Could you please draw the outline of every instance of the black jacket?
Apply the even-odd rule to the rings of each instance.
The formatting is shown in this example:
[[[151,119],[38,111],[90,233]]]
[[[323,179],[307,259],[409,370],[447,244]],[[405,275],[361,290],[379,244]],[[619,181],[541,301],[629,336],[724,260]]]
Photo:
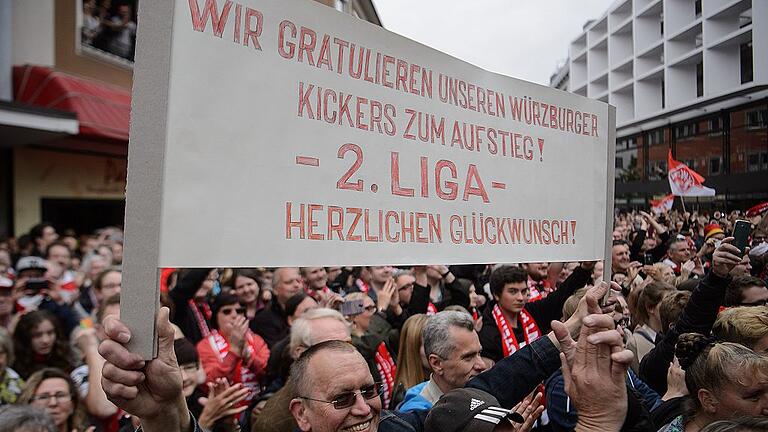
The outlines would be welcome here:
[[[174,304],[174,313],[172,322],[178,326],[189,341],[196,345],[203,337],[189,301],[194,298],[195,294],[207,277],[211,270],[210,268],[196,268],[188,271],[178,281],[175,287],[169,291],[169,295]]]
[[[563,305],[575,291],[585,286],[591,277],[591,272],[578,266],[574,271],[562,284],[558,289],[549,294],[546,298],[526,304],[525,309],[533,318],[538,326],[543,336],[551,330],[551,321],[561,319]],[[502,338],[492,314],[493,305],[489,305],[483,315],[483,326],[479,332],[479,336],[483,351],[482,356],[497,362],[503,358]]]
[[[255,333],[262,337],[270,348],[275,344],[289,335],[289,327],[287,319],[287,315],[277,300],[273,298],[270,305],[259,311],[249,323],[250,329]]]
[[[668,330],[657,344],[642,360],[640,364],[640,377],[654,390],[660,394],[666,393],[667,387],[667,373],[669,365],[673,360],[675,347],[679,335],[686,333],[693,332],[709,335],[719,312],[719,308],[723,303],[726,288],[731,281],[730,277],[723,278],[711,272],[701,280],[694,290],[676,325],[672,329]]]

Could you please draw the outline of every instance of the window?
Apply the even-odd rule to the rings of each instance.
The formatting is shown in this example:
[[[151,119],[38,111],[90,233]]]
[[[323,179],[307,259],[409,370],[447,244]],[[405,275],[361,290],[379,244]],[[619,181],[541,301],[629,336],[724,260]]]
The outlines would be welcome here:
[[[658,180],[663,178],[667,176],[667,160],[661,161],[649,161],[648,180]]]
[[[702,12],[702,0],[695,0],[694,3],[694,7],[695,17],[700,17]]]
[[[755,152],[757,153],[752,153],[747,156],[747,171],[752,172],[763,170],[768,170],[768,152]]]
[[[618,169],[623,169],[624,167],[624,162],[623,158],[619,157],[616,157],[615,160],[615,168]]]
[[[696,97],[702,97],[704,93],[703,63],[699,61],[696,65]]]
[[[634,148],[637,146],[635,137],[626,137],[628,138],[624,138],[617,140],[616,146],[617,150],[629,149]]]
[[[682,124],[675,126],[674,132],[676,139],[683,139],[691,137],[697,134],[698,130],[698,122],[692,122],[688,123]]]
[[[716,135],[720,135],[722,132],[722,118],[718,117],[707,120],[709,121],[708,122],[708,131],[710,135],[711,136]]]
[[[664,18],[663,14],[664,13],[660,14],[660,35],[663,36],[664,34]]]
[[[754,110],[746,112],[746,129],[756,129],[765,128],[768,117],[768,110],[762,109],[764,110]]]
[[[719,157],[712,157],[709,161],[709,174],[712,175],[717,175],[721,173],[721,158]]]
[[[753,58],[752,41],[745,43],[740,45],[740,70],[741,82],[742,84],[754,81],[753,80]]]
[[[661,107],[662,109],[665,108],[665,81],[662,77],[661,82]]]
[[[657,129],[646,134],[646,143],[650,146],[658,145],[664,143],[663,129]]]
[[[679,160],[688,167],[692,169],[695,169],[695,160],[693,159],[682,159],[684,160]]]

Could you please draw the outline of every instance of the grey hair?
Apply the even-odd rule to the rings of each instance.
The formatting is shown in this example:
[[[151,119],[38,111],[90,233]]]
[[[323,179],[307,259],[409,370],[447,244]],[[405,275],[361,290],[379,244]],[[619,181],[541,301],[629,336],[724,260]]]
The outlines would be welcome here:
[[[443,359],[448,359],[453,353],[456,348],[453,340],[450,336],[450,328],[455,327],[461,328],[474,332],[474,324],[472,318],[468,313],[456,311],[442,311],[431,317],[427,322],[423,330],[423,343],[425,354],[428,358],[430,354],[434,354]]]
[[[87,274],[90,270],[92,266],[94,261],[102,260],[106,264],[105,271],[111,263],[107,258],[97,253],[93,252],[87,255],[83,260],[81,267],[81,271]]]
[[[30,405],[7,405],[0,408],[0,432],[57,432],[57,429],[51,417],[42,410]]]
[[[410,270],[404,269],[398,269],[394,272],[393,277],[395,281],[400,277],[405,275],[409,275],[412,276],[413,274],[414,273]]]
[[[295,352],[296,348],[300,347],[304,347],[308,348],[314,345],[311,332],[312,321],[325,318],[331,318],[343,323],[349,334],[350,330],[350,324],[339,311],[328,308],[317,308],[305,312],[300,318],[293,322],[290,332],[290,339],[289,346],[290,352]]]
[[[304,352],[291,366],[289,375],[286,387],[292,389],[293,393],[289,396],[293,398],[302,397],[307,397],[315,386],[310,378],[310,369],[309,364],[312,358],[321,351],[332,351],[338,353],[354,353],[360,356],[361,362],[364,368],[364,360],[357,350],[352,344],[343,341],[331,340],[314,345]],[[337,370],[336,373],[342,374],[346,371]]]

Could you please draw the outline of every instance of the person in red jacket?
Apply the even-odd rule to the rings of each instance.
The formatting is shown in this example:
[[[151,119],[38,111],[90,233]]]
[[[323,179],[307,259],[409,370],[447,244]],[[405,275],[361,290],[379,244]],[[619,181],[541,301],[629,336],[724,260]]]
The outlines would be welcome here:
[[[217,378],[226,378],[230,384],[242,383],[244,387],[249,389],[249,395],[241,404],[247,405],[249,401],[259,394],[261,389],[260,380],[265,373],[267,361],[269,357],[269,349],[263,339],[249,330],[247,320],[245,316],[245,307],[240,304],[236,296],[228,294],[223,294],[218,296],[213,306],[212,313],[211,334],[199,341],[196,347],[208,382],[215,382]]]

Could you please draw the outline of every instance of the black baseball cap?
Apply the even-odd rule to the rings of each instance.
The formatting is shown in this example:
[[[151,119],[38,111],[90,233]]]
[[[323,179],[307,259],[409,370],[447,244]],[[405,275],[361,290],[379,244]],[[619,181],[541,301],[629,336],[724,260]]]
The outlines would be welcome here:
[[[512,410],[502,408],[496,398],[488,393],[478,389],[470,388],[461,388],[446,393],[435,403],[425,421],[425,432],[491,432],[503,421],[511,420],[520,423],[524,422],[522,416]]]

